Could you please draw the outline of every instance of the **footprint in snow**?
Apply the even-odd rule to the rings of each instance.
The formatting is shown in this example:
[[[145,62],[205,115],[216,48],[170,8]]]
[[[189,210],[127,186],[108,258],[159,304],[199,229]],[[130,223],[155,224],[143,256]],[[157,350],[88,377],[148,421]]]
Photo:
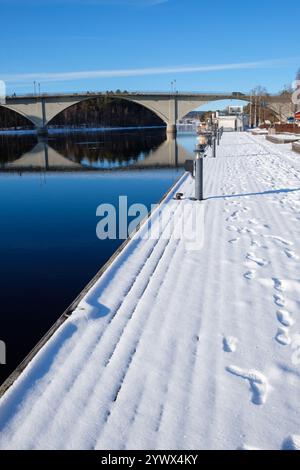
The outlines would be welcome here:
[[[275,294],[274,297],[274,301],[277,306],[283,308],[285,304],[285,301],[282,295],[279,295]]]
[[[280,243],[286,246],[292,246],[293,244],[293,243],[283,238],[278,236],[268,235],[262,235],[266,238],[268,238]]]
[[[238,229],[238,228],[232,225],[230,225],[225,228],[229,231],[236,231],[237,233]]]
[[[256,219],[250,219],[249,221],[248,219],[248,223],[252,225],[259,225],[259,221]]]
[[[257,235],[257,234],[254,230],[250,228],[245,227],[240,229],[237,231],[241,234],[246,234],[246,233],[248,234]]]
[[[299,451],[300,449],[300,435],[290,435],[283,443],[282,450]]]
[[[249,261],[251,261],[255,263],[261,267],[263,267],[269,264],[270,263],[266,260],[265,259],[256,257],[252,252],[248,253],[246,257]]]
[[[261,372],[254,370],[244,370],[238,367],[234,366],[229,366],[226,370],[232,374],[236,376],[244,379],[248,381],[250,385],[252,393],[252,402],[257,405],[262,405],[266,402],[269,390],[269,384],[267,379]]]
[[[236,351],[238,342],[237,338],[233,337],[224,337],[223,340],[223,348],[225,352],[232,353]]]
[[[287,249],[285,251],[286,256],[291,259],[295,260],[299,260],[299,257],[294,251]]]
[[[285,290],[283,285],[280,279],[276,278],[273,278],[274,285],[274,289],[280,292],[283,292]]]
[[[232,213],[226,220],[226,221],[237,220],[239,217],[238,211],[236,211]]]
[[[286,346],[291,344],[291,339],[289,335],[289,331],[287,328],[281,327],[278,330],[275,340],[280,344]]]
[[[251,271],[247,271],[244,275],[244,278],[248,279],[246,280],[251,280],[255,279],[256,275],[256,271],[254,270],[249,270]]]
[[[285,310],[278,310],[277,313],[277,318],[280,323],[284,326],[286,327],[290,327],[294,325],[295,322],[294,321],[289,312]]]

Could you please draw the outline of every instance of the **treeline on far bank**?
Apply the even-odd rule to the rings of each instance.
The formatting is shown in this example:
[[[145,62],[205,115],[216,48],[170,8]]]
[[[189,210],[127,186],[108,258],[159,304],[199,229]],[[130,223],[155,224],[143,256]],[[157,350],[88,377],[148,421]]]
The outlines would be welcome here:
[[[72,106],[68,108],[55,117],[49,124],[49,126],[60,127],[112,127],[158,126],[164,126],[164,122],[155,114],[143,106],[137,104],[123,99],[118,99],[106,97],[91,100],[87,100]],[[0,110],[0,129],[19,128],[30,129],[34,127],[26,118],[12,111],[2,107]]]

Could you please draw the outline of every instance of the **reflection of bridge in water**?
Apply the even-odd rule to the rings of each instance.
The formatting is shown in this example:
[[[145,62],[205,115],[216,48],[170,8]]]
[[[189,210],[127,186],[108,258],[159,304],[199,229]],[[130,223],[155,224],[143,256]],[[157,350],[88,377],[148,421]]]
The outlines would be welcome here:
[[[50,146],[45,142],[39,142],[31,151],[26,153],[18,159],[13,162],[7,163],[3,168],[9,170],[14,170],[19,172],[28,171],[38,171],[43,170],[48,171],[53,170],[81,170],[81,165],[76,163],[69,159],[63,156],[57,152]]]
[[[44,171],[99,171],[152,168],[171,168],[183,166],[186,159],[191,158],[193,152],[180,144],[180,138],[176,139],[169,135],[168,138],[159,145],[146,153],[142,152],[140,157],[129,160],[120,161],[120,156],[119,154],[117,164],[112,158],[108,158],[104,150],[99,150],[98,160],[90,162],[87,156],[79,161],[74,161],[74,156],[66,156],[56,149],[52,147],[47,140],[38,142],[33,149],[25,153],[15,160],[2,164],[1,170],[17,172],[21,173],[25,172]]]

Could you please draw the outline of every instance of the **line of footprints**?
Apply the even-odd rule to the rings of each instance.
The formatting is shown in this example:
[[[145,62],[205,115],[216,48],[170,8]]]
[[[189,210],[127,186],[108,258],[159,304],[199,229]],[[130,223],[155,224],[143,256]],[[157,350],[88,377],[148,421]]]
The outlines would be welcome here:
[[[226,227],[228,231],[240,234],[247,234],[251,236],[251,250],[246,254],[246,260],[259,267],[263,267],[269,264],[269,261],[254,254],[255,247],[262,248],[268,248],[263,246],[258,241],[253,240],[252,236],[257,235],[256,229],[270,229],[270,225],[262,224],[255,219],[247,219],[248,226],[235,226],[233,222],[243,222],[241,216],[250,211],[250,208],[234,200],[226,203],[224,213],[231,213],[226,219],[226,223],[233,224]],[[275,339],[280,345],[285,346],[290,345],[292,340],[290,334],[290,329],[295,323],[291,315],[285,308],[286,301],[284,295],[285,290],[284,286],[284,282],[277,278],[273,278],[274,298],[274,302],[277,308],[276,316],[278,323],[278,331]],[[266,402],[270,388],[267,377],[259,371],[253,369],[248,370],[232,365],[226,368],[227,372],[245,380],[249,383],[252,395],[252,402],[256,405],[262,405]],[[297,254],[291,249],[292,243],[280,237],[267,234],[261,234],[266,240],[270,239],[278,245],[282,247],[285,254],[289,259],[295,260],[299,260]],[[300,450],[300,435],[291,435],[282,443],[282,449],[287,450]],[[238,344],[237,338],[230,336],[223,338],[223,348],[226,353],[233,353],[236,351]],[[244,278],[249,281],[255,279],[257,273],[257,269],[251,269],[244,273]],[[222,188],[225,194],[229,194],[235,188],[232,186]],[[232,244],[239,242],[239,237],[235,237],[227,241]],[[243,445],[242,450],[256,450],[255,448],[245,445]],[[245,182],[241,180],[243,190]],[[243,199],[249,199],[246,195]],[[233,212],[230,211],[234,207]]]

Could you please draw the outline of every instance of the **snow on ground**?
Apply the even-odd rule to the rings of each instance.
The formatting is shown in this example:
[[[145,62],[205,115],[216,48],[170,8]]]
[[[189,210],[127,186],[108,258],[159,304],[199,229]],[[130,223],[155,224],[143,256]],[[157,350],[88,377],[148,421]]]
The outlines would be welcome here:
[[[293,144],[293,150],[300,153],[300,142],[296,142],[294,143]]]
[[[205,162],[205,194],[207,198],[204,204],[204,242],[201,250],[189,251],[184,240],[166,239],[142,239],[143,228],[85,297],[76,310],[38,354],[0,402],[0,448],[8,449],[300,449],[300,275],[299,268],[300,246],[300,178],[299,156],[287,147],[266,142],[263,137],[235,133],[224,134],[217,159],[207,158]],[[188,198],[193,195],[193,180],[186,174],[175,189],[184,193],[184,201],[169,200],[168,205],[172,210],[162,229],[166,231],[173,218],[181,214],[184,207],[190,212],[197,203]]]
[[[289,143],[296,142],[300,140],[300,133],[299,135],[285,134],[271,134],[266,137],[267,139],[268,140],[275,143]]]
[[[279,140],[284,140],[288,139],[295,140],[300,140],[300,134],[273,134],[274,137],[278,137]],[[271,133],[270,135],[272,135]]]
[[[268,130],[264,129],[257,128],[255,129],[249,129],[249,133],[250,132],[254,135],[266,135],[268,134]]]

